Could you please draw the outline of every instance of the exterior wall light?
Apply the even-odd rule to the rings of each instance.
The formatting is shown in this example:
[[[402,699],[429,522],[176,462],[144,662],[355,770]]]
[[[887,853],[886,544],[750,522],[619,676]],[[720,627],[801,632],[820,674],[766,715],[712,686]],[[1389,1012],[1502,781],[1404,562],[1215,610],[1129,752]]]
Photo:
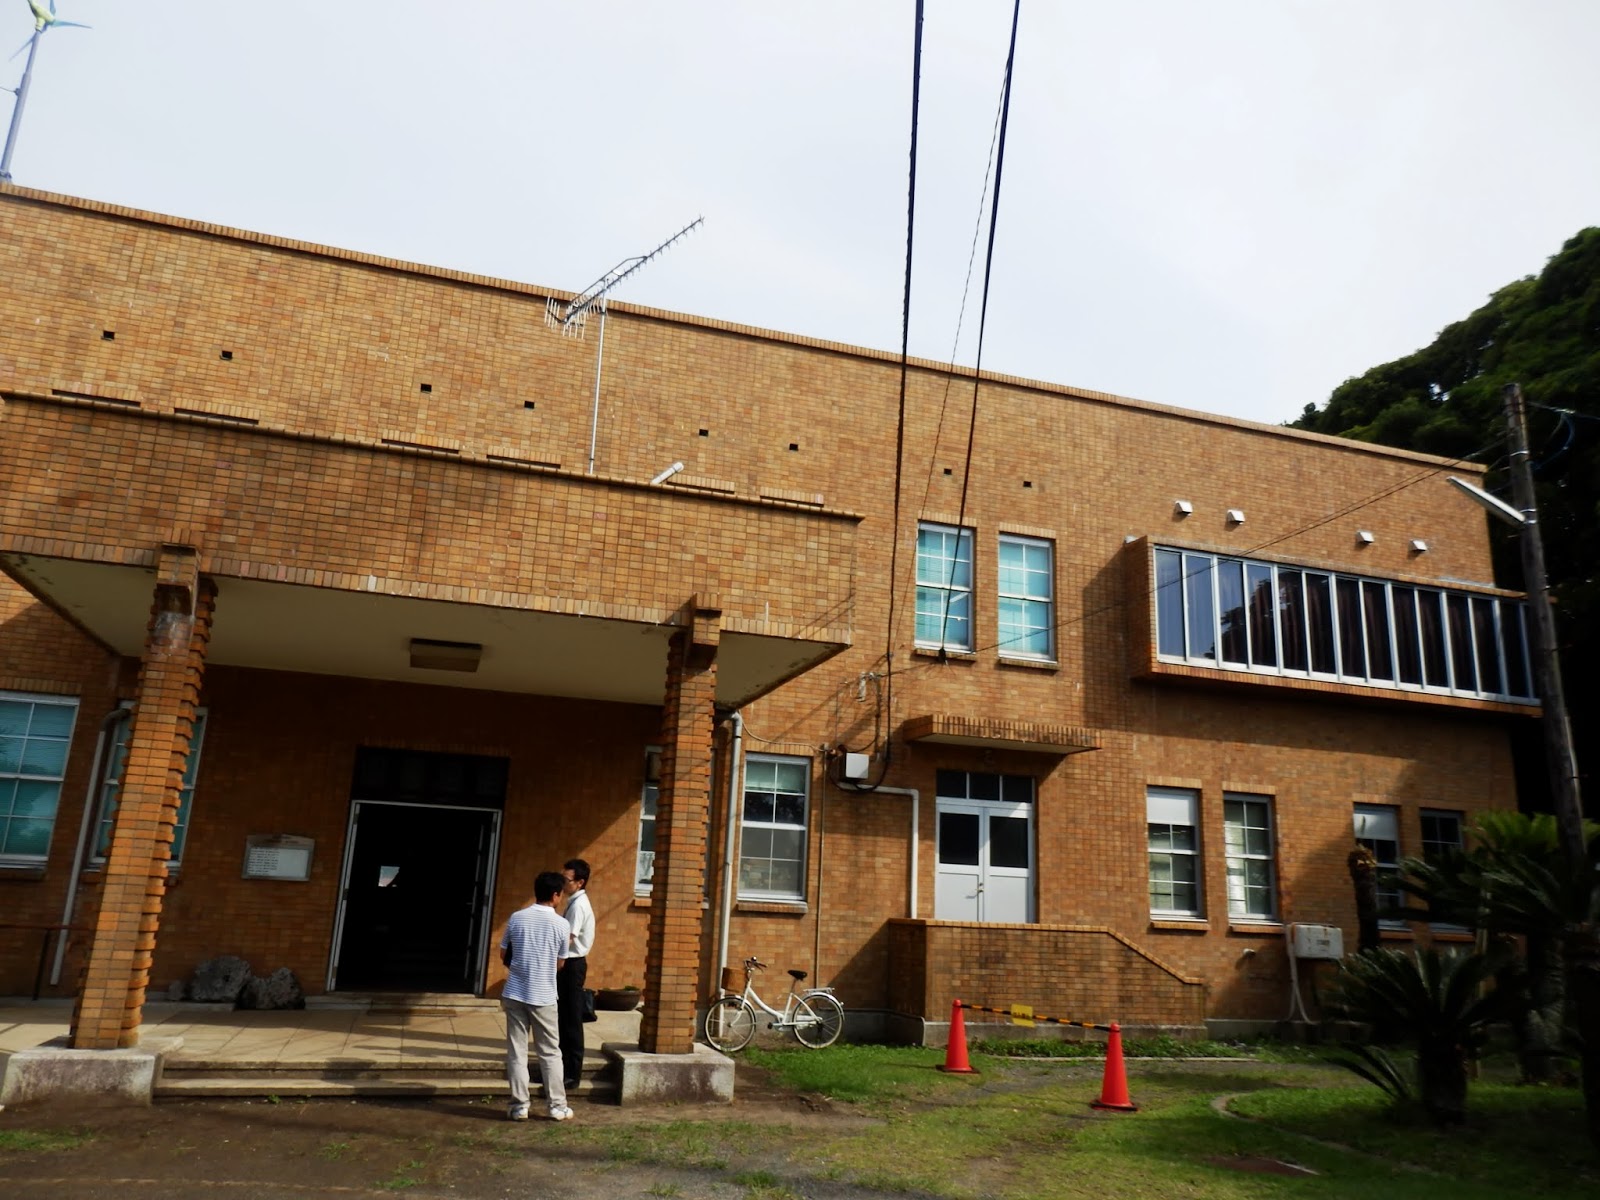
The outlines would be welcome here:
[[[1413,538],[1410,543],[1411,550],[1415,553],[1423,553],[1428,551],[1429,547],[1425,539],[1418,538]]]
[[[1228,522],[1235,525],[1244,523],[1245,519],[1245,515],[1243,509],[1228,509],[1226,514]]]
[[[1370,530],[1358,530],[1356,533],[1356,540],[1361,546],[1369,545],[1375,542],[1375,536]]]
[[[1178,499],[1174,501],[1174,514],[1179,517],[1186,517],[1193,514],[1193,506],[1190,501],[1183,499]]]

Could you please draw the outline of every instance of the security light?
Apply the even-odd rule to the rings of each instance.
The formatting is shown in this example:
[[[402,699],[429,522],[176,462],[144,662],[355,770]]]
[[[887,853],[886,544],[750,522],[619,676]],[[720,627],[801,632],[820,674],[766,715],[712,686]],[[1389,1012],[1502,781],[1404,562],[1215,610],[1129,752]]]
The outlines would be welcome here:
[[[1522,527],[1528,522],[1520,510],[1482,489],[1458,477],[1450,476],[1447,481],[1466,494],[1483,507],[1492,515],[1513,526]]]
[[[1230,524],[1242,524],[1245,520],[1245,515],[1243,509],[1227,509],[1227,518]]]
[[[1375,542],[1375,536],[1370,530],[1358,530],[1356,533],[1356,541],[1362,545],[1369,545]]]
[[[1190,501],[1183,499],[1178,499],[1174,501],[1174,514],[1181,517],[1192,515],[1193,511],[1193,506]]]

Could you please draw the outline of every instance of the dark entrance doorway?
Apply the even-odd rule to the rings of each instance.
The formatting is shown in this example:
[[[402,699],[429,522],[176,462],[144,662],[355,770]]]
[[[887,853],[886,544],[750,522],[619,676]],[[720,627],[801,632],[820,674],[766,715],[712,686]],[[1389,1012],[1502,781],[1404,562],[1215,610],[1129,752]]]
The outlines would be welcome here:
[[[500,811],[504,799],[505,760],[362,748],[358,756],[332,987],[341,990],[386,990],[476,993],[482,981]]]

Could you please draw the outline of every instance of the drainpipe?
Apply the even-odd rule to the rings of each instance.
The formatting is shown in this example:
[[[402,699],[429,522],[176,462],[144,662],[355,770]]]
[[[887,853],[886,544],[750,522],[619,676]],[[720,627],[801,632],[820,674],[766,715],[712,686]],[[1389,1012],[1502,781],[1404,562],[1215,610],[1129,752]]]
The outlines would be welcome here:
[[[79,877],[94,816],[97,811],[103,764],[109,769],[109,758],[106,754],[107,737],[114,726],[131,716],[132,707],[117,706],[100,721],[80,827],[68,880],[68,886],[61,922],[62,926],[70,926],[75,911],[79,888]],[[49,983],[55,987],[60,981],[69,934],[68,928],[59,930],[57,946]]]
[[[911,799],[908,859],[908,918],[916,919],[918,912],[918,872],[920,795],[919,789],[883,786],[863,787],[850,786],[846,781],[837,781],[836,786],[842,791],[860,795],[881,794],[903,796]]]
[[[721,973],[728,965],[728,948],[732,907],[736,820],[740,792],[743,721],[741,712],[736,711],[731,715],[732,735],[729,758],[728,791],[724,852],[722,868],[722,889],[718,951],[717,982],[720,988]]]

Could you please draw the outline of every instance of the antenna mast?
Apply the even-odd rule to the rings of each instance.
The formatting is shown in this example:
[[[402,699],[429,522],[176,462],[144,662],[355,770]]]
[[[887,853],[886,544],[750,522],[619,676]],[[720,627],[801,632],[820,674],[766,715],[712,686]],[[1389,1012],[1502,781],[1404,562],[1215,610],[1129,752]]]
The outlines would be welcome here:
[[[62,20],[56,16],[55,0],[34,0],[28,0],[35,19],[35,30],[26,44],[28,54],[22,78],[17,89],[4,89],[13,91],[16,97],[3,151],[0,155],[0,181],[9,182],[11,178],[10,166],[28,95],[36,53],[44,33],[57,26],[88,28],[80,23]],[[11,57],[21,52],[21,47]]]
[[[581,337],[586,327],[588,312],[597,310],[600,315],[600,329],[597,351],[587,474],[594,474],[607,307],[606,301],[610,292],[703,223],[703,217],[698,217],[646,254],[625,258],[601,276],[564,306],[553,297],[546,298],[545,323],[550,328],[559,328],[564,335]]]

